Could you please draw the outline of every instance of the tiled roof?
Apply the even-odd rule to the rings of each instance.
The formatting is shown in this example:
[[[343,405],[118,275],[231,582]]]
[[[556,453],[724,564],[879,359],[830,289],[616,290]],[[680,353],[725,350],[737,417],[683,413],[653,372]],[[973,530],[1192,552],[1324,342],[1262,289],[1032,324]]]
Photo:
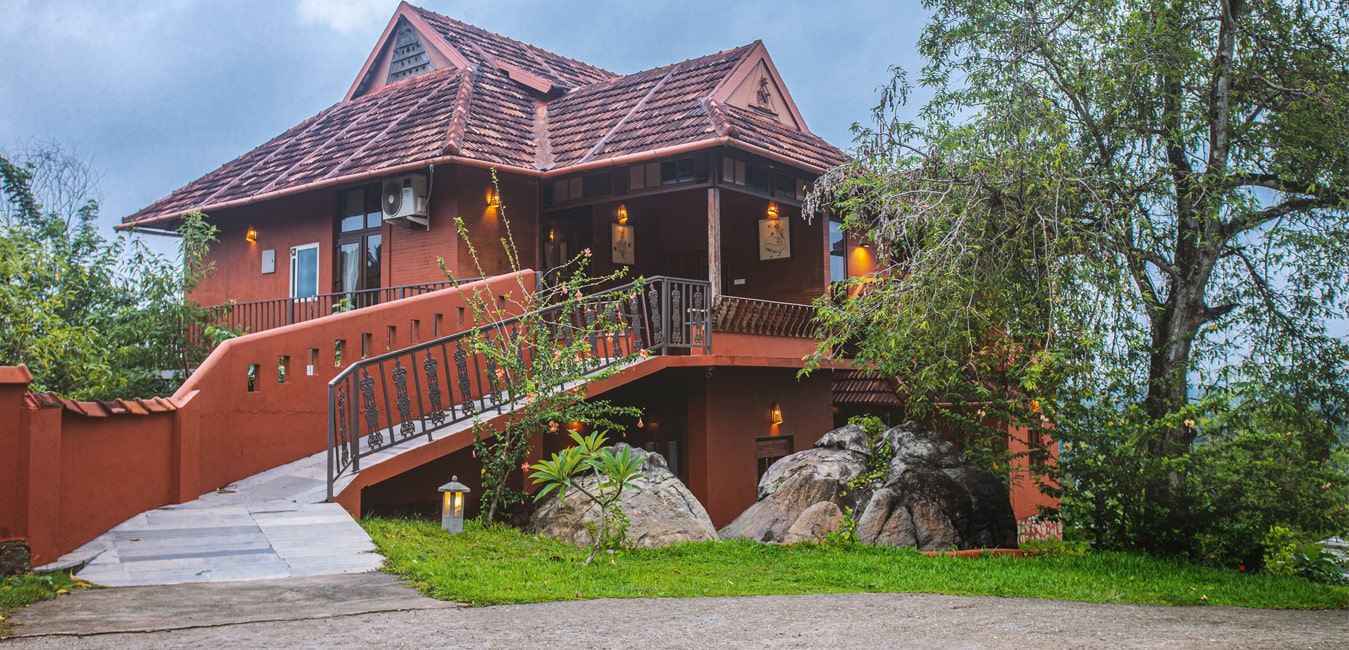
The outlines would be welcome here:
[[[635,154],[656,154],[667,148],[717,140],[821,171],[845,161],[843,153],[808,131],[792,129],[743,109],[713,101],[712,95],[734,70],[763,47],[758,43],[622,77],[485,31],[422,9],[410,7],[473,66],[465,70],[451,67],[421,74],[339,103],[125,219],[124,223],[154,223],[173,219],[193,208],[213,210],[321,185],[335,185],[392,170],[464,158],[521,172],[562,173],[570,167]],[[538,79],[520,81],[519,71]],[[572,89],[557,97],[558,88]]]
[[[898,384],[893,377],[888,377],[872,371],[850,369],[848,370],[835,370],[833,374],[832,387],[834,404],[842,406],[899,407],[903,404],[898,392]]]
[[[697,98],[708,96],[753,46],[743,47],[619,78],[575,90],[549,104],[551,146],[556,164],[563,166],[690,142],[716,135],[707,114],[698,103]]]
[[[487,69],[495,69],[497,62],[508,64],[549,80],[563,87],[574,88],[603,81],[616,75],[599,68],[554,54],[531,45],[525,44],[452,19],[437,13],[416,7],[412,7],[424,20],[434,28],[466,58],[475,65]]]

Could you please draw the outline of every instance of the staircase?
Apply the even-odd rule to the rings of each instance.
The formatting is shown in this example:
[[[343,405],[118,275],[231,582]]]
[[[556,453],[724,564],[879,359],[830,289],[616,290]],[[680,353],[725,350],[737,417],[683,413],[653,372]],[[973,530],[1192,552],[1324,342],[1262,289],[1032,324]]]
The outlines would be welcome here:
[[[519,388],[528,377],[516,376],[511,368],[529,368],[558,343],[570,349],[582,337],[581,374],[571,385],[545,386],[539,390],[568,391],[609,370],[638,363],[652,356],[711,352],[710,284],[701,281],[654,277],[596,293],[578,302],[550,306],[351,364],[328,383],[327,498],[333,501],[363,468],[433,442],[437,433],[443,437],[471,430],[474,421],[515,411],[528,397]]]

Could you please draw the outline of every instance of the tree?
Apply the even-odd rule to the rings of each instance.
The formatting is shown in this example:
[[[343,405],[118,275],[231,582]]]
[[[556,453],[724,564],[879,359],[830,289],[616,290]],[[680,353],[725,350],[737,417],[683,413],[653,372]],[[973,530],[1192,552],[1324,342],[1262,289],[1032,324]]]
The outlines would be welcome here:
[[[1319,461],[1327,461],[1336,426],[1344,425],[1349,350],[1326,326],[1346,314],[1344,291],[1349,275],[1349,60],[1349,15],[1339,3],[1310,0],[1198,0],[1121,3],[1085,0],[1050,4],[1025,0],[927,0],[932,17],[918,44],[927,61],[920,82],[934,94],[912,123],[897,116],[910,88],[902,70],[883,91],[872,128],[856,127],[857,159],[823,177],[809,207],[829,208],[845,217],[845,228],[875,242],[884,267],[857,300],[825,302],[820,314],[830,336],[816,359],[855,344],[856,357],[900,376],[919,404],[954,399],[992,400],[1008,407],[1007,416],[1035,422],[1034,407],[1043,404],[1066,440],[1088,425],[1088,410],[1117,412],[1100,420],[1135,422],[1135,451],[1150,468],[1137,500],[1139,527],[1130,534],[1142,543],[1167,546],[1197,506],[1186,463],[1201,431],[1195,395],[1215,397],[1272,366],[1288,370],[1268,389],[1297,396],[1323,439]]]
[[[34,375],[34,387],[77,399],[108,399],[148,395],[173,390],[208,351],[207,339],[190,334],[206,330],[204,313],[184,297],[211,268],[203,259],[216,230],[197,212],[182,219],[182,260],[169,260],[149,250],[139,238],[122,234],[110,241],[97,230],[98,202],[86,198],[92,191],[93,175],[83,160],[45,144],[27,153],[30,161],[17,164],[0,156],[0,181],[6,202],[0,208],[0,332],[0,365],[27,364]]]
[[[627,335],[617,310],[641,294],[641,281],[626,290],[614,290],[588,298],[585,294],[623,279],[624,269],[599,278],[589,276],[590,249],[586,249],[547,274],[554,282],[540,282],[532,290],[520,281],[522,267],[504,202],[495,207],[505,235],[500,240],[508,265],[518,284],[503,303],[484,289],[465,292],[464,299],[471,312],[473,327],[466,338],[468,352],[484,358],[493,385],[502,388],[512,403],[503,423],[493,423],[487,415],[475,416],[473,454],[482,464],[482,521],[492,523],[513,505],[526,503],[525,495],[510,486],[517,470],[528,472],[527,458],[538,435],[555,434],[569,426],[586,426],[598,431],[622,430],[621,419],[636,420],[642,415],[639,408],[616,405],[604,399],[586,399],[586,384],[612,376],[627,363],[647,356],[647,352],[612,345]],[[478,277],[489,277],[463,219],[455,218],[457,231],[469,254]],[[601,366],[600,349],[619,356],[612,365]],[[458,282],[439,258],[440,270],[459,287]],[[494,191],[501,195],[495,170],[491,171]]]

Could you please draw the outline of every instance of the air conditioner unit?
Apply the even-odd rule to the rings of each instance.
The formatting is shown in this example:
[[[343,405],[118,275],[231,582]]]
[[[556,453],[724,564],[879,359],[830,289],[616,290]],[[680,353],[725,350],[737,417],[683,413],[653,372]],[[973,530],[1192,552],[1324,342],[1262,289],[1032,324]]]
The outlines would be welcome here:
[[[429,227],[429,217],[427,195],[427,178],[423,175],[409,175],[389,179],[383,183],[381,204],[385,221],[403,221]]]

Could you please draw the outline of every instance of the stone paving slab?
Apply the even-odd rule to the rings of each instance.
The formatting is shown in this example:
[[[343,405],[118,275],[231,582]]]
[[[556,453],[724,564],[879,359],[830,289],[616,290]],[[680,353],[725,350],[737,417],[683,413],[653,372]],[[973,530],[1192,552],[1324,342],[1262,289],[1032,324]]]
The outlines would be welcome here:
[[[64,644],[75,641],[69,637],[210,627],[255,622],[319,619],[358,614],[426,609],[452,609],[460,606],[427,598],[385,573],[364,573],[251,581],[77,590],[58,599],[41,602],[15,612],[14,644],[22,639],[49,638]],[[151,637],[129,645],[141,646]]]
[[[84,566],[75,573],[81,579],[103,586],[167,585],[195,582],[245,581],[377,571],[384,562],[368,536],[340,505],[326,502],[326,454],[321,453],[247,478],[188,503],[171,505],[140,513],[43,569]]]

